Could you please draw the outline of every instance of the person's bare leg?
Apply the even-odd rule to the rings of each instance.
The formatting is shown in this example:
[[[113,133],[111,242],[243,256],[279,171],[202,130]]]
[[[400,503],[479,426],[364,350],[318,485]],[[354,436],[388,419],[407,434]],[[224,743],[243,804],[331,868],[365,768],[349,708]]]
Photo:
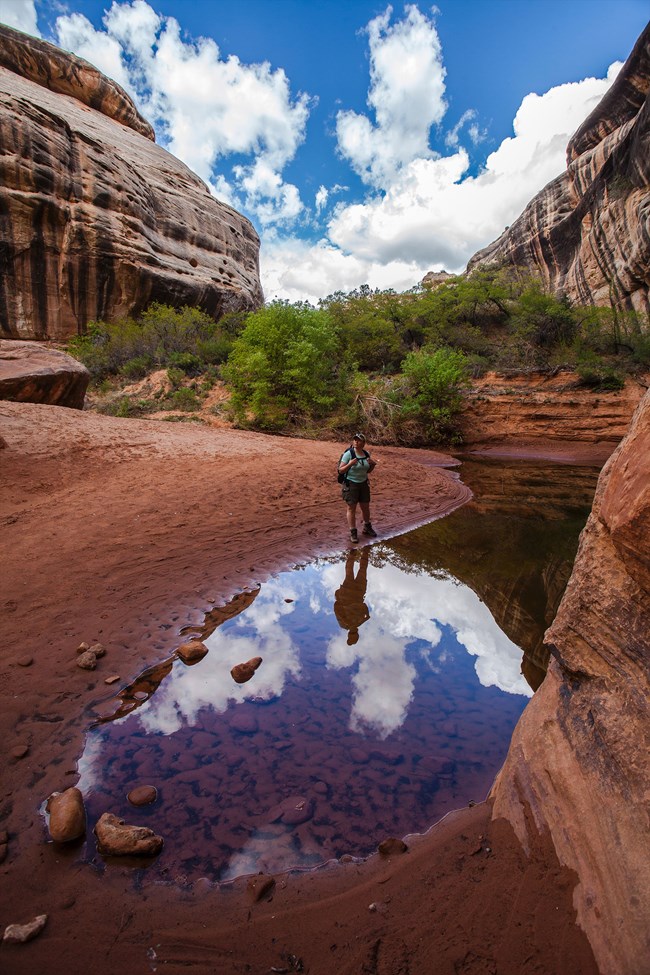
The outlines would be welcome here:
[[[356,529],[356,516],[357,504],[356,503],[352,504],[347,504],[347,520],[348,526],[350,530]]]
[[[365,524],[371,523],[370,510],[370,506],[369,502],[360,502],[360,505],[363,519]]]

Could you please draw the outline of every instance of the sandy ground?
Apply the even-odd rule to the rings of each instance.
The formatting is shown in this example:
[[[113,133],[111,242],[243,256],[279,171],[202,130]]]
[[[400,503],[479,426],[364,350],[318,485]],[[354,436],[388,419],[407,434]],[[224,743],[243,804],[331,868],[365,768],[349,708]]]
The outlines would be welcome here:
[[[155,885],[121,861],[101,870],[80,861],[79,850],[49,843],[39,808],[50,793],[74,785],[90,707],[97,707],[149,665],[165,658],[182,642],[180,630],[243,589],[294,563],[348,546],[343,508],[334,475],[339,446],[154,421],[121,420],[54,407],[0,402],[0,518],[2,545],[0,672],[0,733],[3,749],[0,830],[8,833],[7,857],[0,867],[0,928],[48,914],[46,930],[29,944],[0,946],[2,973],[181,973],[294,972],[391,975],[595,975],[590,945],[575,924],[571,893],[576,879],[555,861],[547,837],[526,857],[505,821],[491,822],[487,803],[454,813],[423,837],[410,838],[406,855],[329,866],[313,873],[278,876],[271,892],[257,903],[243,878],[228,886]],[[379,448],[372,452],[379,463],[373,479],[373,520],[381,538],[396,534],[453,510],[470,496],[449,458],[434,452]],[[77,669],[75,649],[81,640],[101,640],[108,652],[94,673]],[[120,683],[108,689],[103,678],[119,673]]]

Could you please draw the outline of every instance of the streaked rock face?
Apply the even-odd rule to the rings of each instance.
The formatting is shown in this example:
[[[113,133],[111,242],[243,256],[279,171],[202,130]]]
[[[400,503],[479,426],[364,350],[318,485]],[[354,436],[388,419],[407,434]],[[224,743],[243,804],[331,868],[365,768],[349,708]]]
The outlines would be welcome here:
[[[548,288],[556,293],[565,292],[573,302],[649,311],[650,263],[650,25],[638,40],[633,51],[612,87],[568,143],[566,172],[550,183],[535,197],[514,224],[493,243],[476,254],[468,263],[468,271],[480,264],[511,264],[538,273]]]
[[[124,91],[87,63],[7,27],[0,27],[0,336],[62,340],[83,330],[88,321],[137,314],[153,301],[200,307],[217,318],[228,311],[257,308],[263,299],[258,270],[259,238],[249,221],[227,205],[215,201],[202,181],[176,158],[154,143],[150,125],[141,117]]]
[[[494,816],[508,818],[526,846],[532,829],[550,834],[560,861],[575,871],[579,879],[574,895],[578,923],[587,933],[601,972],[611,975],[633,975],[646,969],[650,951],[650,932],[647,921],[650,863],[647,846],[647,797],[650,780],[650,429],[650,391],[637,410],[629,432],[601,473],[591,516],[582,535],[574,569],[555,620],[544,638],[552,656],[546,679],[526,709],[514,733],[507,759],[494,787]]]

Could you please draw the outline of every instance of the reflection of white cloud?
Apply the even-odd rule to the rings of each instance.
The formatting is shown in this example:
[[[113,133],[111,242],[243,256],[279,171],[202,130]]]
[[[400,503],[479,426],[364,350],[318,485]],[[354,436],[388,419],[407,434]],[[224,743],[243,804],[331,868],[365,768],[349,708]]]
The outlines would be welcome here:
[[[268,700],[281,694],[288,676],[296,676],[301,672],[298,651],[289,634],[281,627],[281,618],[292,612],[292,604],[285,603],[282,598],[288,593],[285,585],[281,591],[275,581],[267,584],[252,605],[230,630],[219,628],[205,641],[211,652],[196,666],[174,670],[172,677],[163,683],[147,707],[138,711],[138,720],[149,733],[171,734],[185,723],[194,723],[201,708],[208,707],[219,713],[225,712],[229,706],[249,699]],[[255,656],[261,656],[264,660],[251,680],[241,686],[235,683],[230,674],[232,667]],[[244,625],[254,627],[254,635],[245,635],[240,632]]]

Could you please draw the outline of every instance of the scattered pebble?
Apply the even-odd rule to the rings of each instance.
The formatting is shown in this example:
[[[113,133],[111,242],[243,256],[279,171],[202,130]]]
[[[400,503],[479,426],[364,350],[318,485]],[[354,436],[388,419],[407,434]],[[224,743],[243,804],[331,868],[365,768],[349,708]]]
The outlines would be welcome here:
[[[77,653],[80,654],[85,652],[89,650],[90,649],[90,645],[86,642],[81,642],[78,647],[77,649]]]
[[[97,658],[105,656],[106,652],[105,648],[100,642],[96,642],[89,647],[90,652],[94,653]]]
[[[200,640],[194,639],[183,644],[177,648],[176,653],[181,660],[187,665],[191,665],[200,661],[208,652],[208,647]]]
[[[108,685],[114,684],[120,680],[120,675],[115,674],[113,675],[108,676],[110,677],[105,678],[104,683]]]
[[[61,793],[53,793],[48,799],[46,807],[49,817],[49,830],[51,838],[56,842],[64,843],[73,841],[84,835],[86,830],[86,816],[82,793],[74,786]]]
[[[24,656],[17,659],[17,664],[22,667],[30,667],[33,663],[33,657],[29,656]]]
[[[20,743],[12,748],[10,754],[12,758],[18,760],[23,758],[27,756],[29,752],[29,745],[24,743]]]
[[[262,662],[262,657],[253,657],[249,661],[234,666],[231,670],[231,675],[235,683],[242,684],[250,680]]]
[[[399,855],[407,852],[408,848],[407,844],[401,839],[390,837],[381,842],[378,847],[379,853],[383,856]]]
[[[24,925],[14,924],[9,925],[5,930],[3,938],[4,942],[12,944],[26,943],[36,937],[44,928],[48,919],[48,915],[44,914],[36,917],[30,922]]]
[[[158,794],[157,790],[154,786],[148,785],[143,785],[130,790],[127,796],[128,801],[135,806],[142,806],[150,804],[156,801]]]
[[[95,655],[92,651],[88,650],[79,655],[76,662],[78,667],[85,670],[95,670],[97,663],[97,659]]]

